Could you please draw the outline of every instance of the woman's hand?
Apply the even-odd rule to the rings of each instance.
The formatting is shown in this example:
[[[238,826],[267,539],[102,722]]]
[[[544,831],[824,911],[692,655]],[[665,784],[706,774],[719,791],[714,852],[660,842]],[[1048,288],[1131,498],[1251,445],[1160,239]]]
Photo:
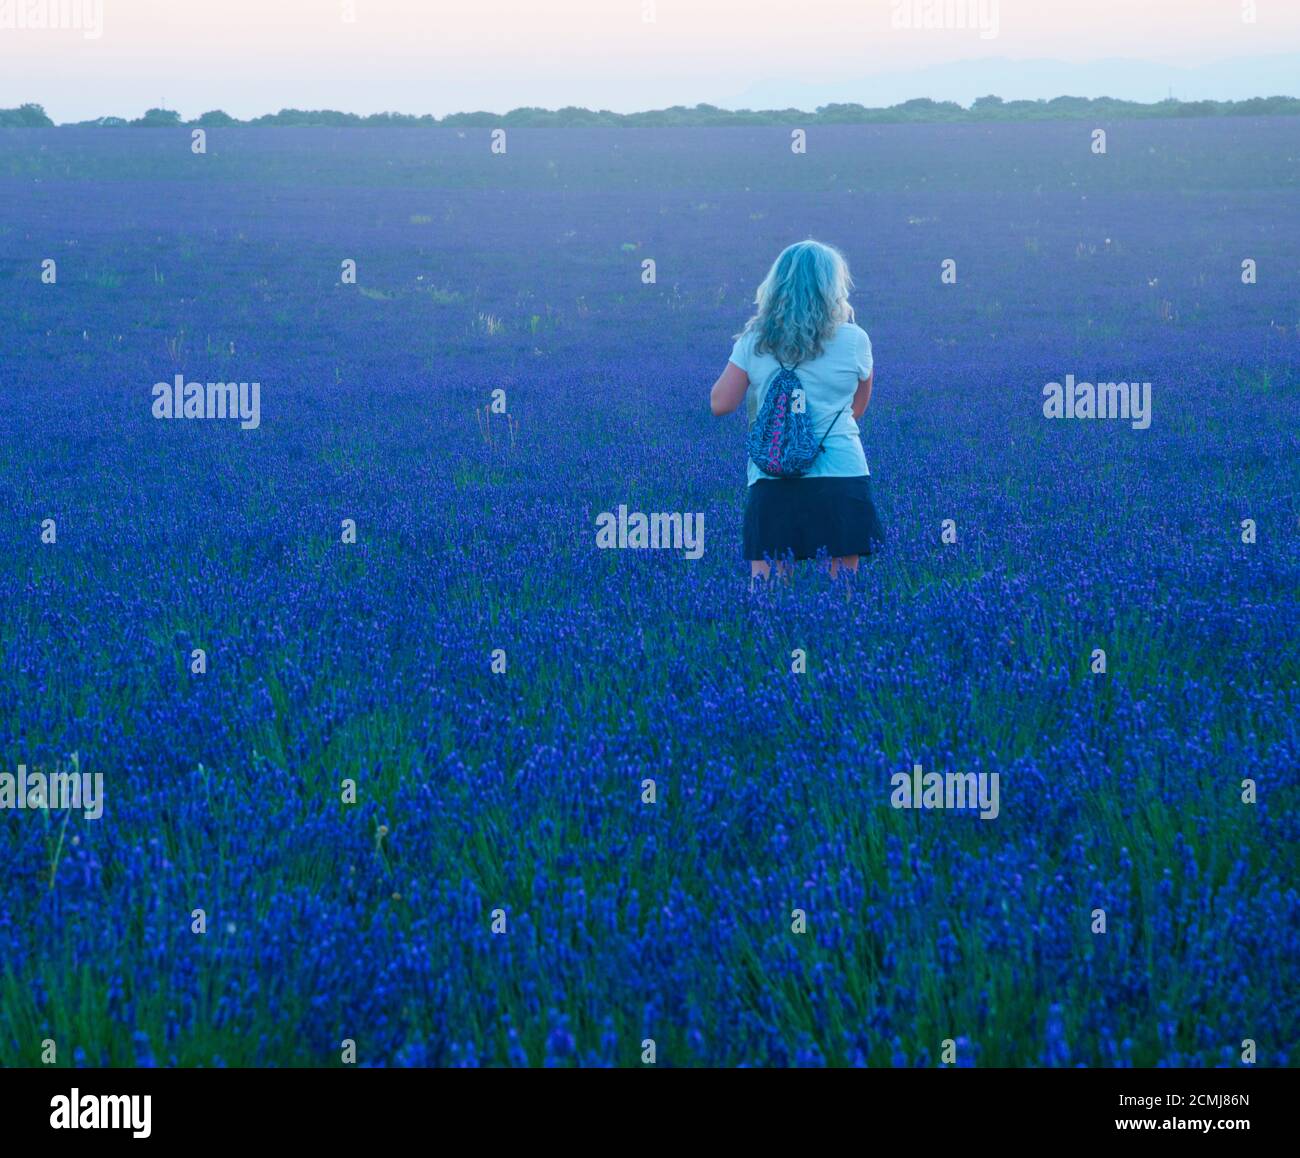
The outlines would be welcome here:
[[[716,417],[734,412],[743,402],[749,383],[748,374],[729,360],[723,372],[712,387],[710,398],[711,411]]]

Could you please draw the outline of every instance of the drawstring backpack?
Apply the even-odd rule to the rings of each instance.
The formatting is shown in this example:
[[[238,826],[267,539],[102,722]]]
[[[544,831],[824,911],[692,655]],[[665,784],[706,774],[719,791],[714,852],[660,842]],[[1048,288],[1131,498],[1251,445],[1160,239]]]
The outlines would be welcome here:
[[[746,447],[749,457],[764,474],[779,478],[797,478],[804,475],[824,448],[826,437],[847,407],[843,407],[830,422],[820,442],[814,447],[814,433],[811,419],[805,410],[798,412],[793,409],[794,393],[804,389],[795,371],[798,363],[788,368],[778,360],[780,368],[768,384],[762,405],[748,432]]]

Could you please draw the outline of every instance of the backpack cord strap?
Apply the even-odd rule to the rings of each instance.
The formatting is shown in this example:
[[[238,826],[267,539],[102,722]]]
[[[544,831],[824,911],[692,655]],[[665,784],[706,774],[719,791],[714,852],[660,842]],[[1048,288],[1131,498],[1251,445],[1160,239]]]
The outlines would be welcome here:
[[[817,453],[820,454],[823,450],[825,441],[828,436],[830,431],[844,412],[849,407],[845,406],[839,411],[828,425],[826,430],[823,435],[818,447]]]

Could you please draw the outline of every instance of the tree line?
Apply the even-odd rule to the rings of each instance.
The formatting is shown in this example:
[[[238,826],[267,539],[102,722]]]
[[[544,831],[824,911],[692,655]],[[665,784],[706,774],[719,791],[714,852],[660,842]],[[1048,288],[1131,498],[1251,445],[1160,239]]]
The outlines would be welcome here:
[[[1276,96],[1234,101],[1182,101],[1170,98],[1155,103],[1063,96],[1048,100],[1011,100],[990,95],[978,98],[967,108],[955,102],[918,98],[880,109],[853,103],[835,103],[819,106],[812,112],[792,108],[769,110],[730,110],[707,104],[625,113],[568,106],[554,110],[525,106],[502,113],[479,111],[453,113],[440,117],[389,112],[362,115],[331,110],[286,109],[242,121],[218,109],[185,121],[177,110],[154,108],[133,119],[111,116],[71,123],[77,126],[115,127],[244,126],[403,127],[606,127],[852,124],[924,122],[975,122],[1067,119],[1250,116],[1295,115],[1300,112],[1300,98]],[[13,109],[0,109],[0,127],[55,127],[41,104],[27,103]]]

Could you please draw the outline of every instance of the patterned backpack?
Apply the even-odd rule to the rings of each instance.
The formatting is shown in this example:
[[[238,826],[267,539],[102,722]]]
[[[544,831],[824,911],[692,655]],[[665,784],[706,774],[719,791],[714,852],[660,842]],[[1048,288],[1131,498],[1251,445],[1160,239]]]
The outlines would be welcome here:
[[[764,474],[779,478],[797,478],[805,474],[824,447],[825,440],[830,430],[847,407],[842,408],[828,426],[820,442],[814,446],[814,434],[811,420],[805,409],[798,411],[794,410],[794,395],[804,390],[795,370],[798,363],[788,368],[778,360],[780,369],[768,383],[761,408],[749,431],[746,446],[749,457]]]

